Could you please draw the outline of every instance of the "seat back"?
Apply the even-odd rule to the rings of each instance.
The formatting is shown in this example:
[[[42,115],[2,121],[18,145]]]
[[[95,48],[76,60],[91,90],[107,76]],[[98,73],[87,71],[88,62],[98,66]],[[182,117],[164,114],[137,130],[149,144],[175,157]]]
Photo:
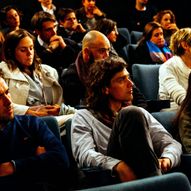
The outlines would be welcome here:
[[[130,73],[131,75],[132,73],[132,66],[135,62],[136,58],[136,49],[138,45],[136,44],[131,44],[127,45],[127,51],[128,65],[128,70]]]
[[[131,38],[130,33],[128,29],[124,27],[120,27],[122,28],[118,28],[118,31],[120,34],[121,35],[127,40],[127,44],[130,44],[131,42]]]
[[[160,65],[158,64],[138,64],[136,63],[132,65],[132,75],[133,81],[140,91],[144,96],[147,101],[148,109],[151,113],[152,112],[160,111],[162,109],[171,107],[170,106],[170,100],[161,100],[158,98],[159,80],[158,78],[159,74],[159,69]]]
[[[133,44],[137,44],[138,42],[141,38],[143,34],[143,32],[137,31],[131,31],[130,35],[131,39],[131,43]]]
[[[60,131],[57,121],[55,118],[56,117],[50,116],[45,116],[40,118],[44,121],[45,121],[49,128],[59,140],[61,140]]]
[[[166,111],[162,112],[155,112],[151,113],[154,118],[161,123],[170,134],[174,137],[175,137],[175,132],[174,128],[173,121],[176,115],[176,112],[174,111]]]
[[[157,100],[158,98],[159,80],[158,78],[159,74],[159,69],[160,65],[154,64],[133,64],[132,69],[132,71],[133,81],[143,94],[147,100]]]
[[[133,181],[121,183],[113,185],[99,187],[88,189],[84,189],[84,191],[130,191],[191,191],[191,187],[188,178],[182,173],[178,172],[174,172],[169,174],[158,176],[151,177]]]

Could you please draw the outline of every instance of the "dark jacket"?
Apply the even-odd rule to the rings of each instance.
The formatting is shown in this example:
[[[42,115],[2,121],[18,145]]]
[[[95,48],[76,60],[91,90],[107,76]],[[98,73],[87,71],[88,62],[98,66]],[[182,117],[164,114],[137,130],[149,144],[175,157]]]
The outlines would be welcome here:
[[[15,116],[13,121],[9,122],[5,128],[0,132],[0,150],[1,154],[0,159],[0,163],[6,162],[14,160],[15,164],[15,174],[5,177],[0,177],[0,187],[2,182],[6,180],[12,182],[19,184],[19,180],[24,185],[30,182],[31,186],[32,185],[38,182],[42,182],[48,180],[52,180],[58,178],[60,172],[63,176],[69,167],[69,162],[67,154],[65,149],[61,142],[51,131],[43,120],[37,117],[27,115],[23,116]],[[46,152],[37,156],[36,150],[39,145],[45,148]],[[31,190],[27,186],[26,190]]]
[[[82,106],[81,104],[84,103],[82,104],[86,103],[84,101],[86,94],[85,77],[88,77],[88,70],[86,69],[85,68],[89,68],[89,65],[88,67],[84,67],[84,69],[85,70],[81,71],[81,75],[83,72],[83,76],[80,77],[76,66],[83,66],[87,66],[87,64],[83,62],[82,55],[80,51],[75,63],[71,65],[62,73],[61,78],[61,82],[60,82],[63,89],[63,95],[64,101],[66,105],[70,105],[75,107]],[[135,85],[133,87],[133,104],[144,108],[147,109],[147,103],[143,95]]]

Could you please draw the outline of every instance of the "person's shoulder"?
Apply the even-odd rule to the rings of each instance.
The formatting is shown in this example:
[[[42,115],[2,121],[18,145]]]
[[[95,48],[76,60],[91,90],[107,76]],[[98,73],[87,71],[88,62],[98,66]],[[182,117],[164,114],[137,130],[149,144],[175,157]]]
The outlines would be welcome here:
[[[15,123],[19,123],[22,127],[27,127],[25,128],[31,127],[35,127],[37,128],[43,124],[45,124],[44,120],[40,117],[36,116],[28,115],[15,115],[14,117],[14,121]]]
[[[79,116],[86,116],[91,114],[91,113],[88,109],[84,108],[85,109],[78,109],[75,113],[74,115]]]
[[[180,63],[181,62],[181,58],[180,58],[177,56],[173,56],[170,58],[162,64],[161,63],[160,69],[163,68],[176,67],[176,65]]]
[[[75,63],[70,64],[65,70],[64,68],[64,71],[62,73],[61,77],[63,78],[67,76],[73,75],[77,75],[77,71]]]
[[[5,61],[1,61],[0,64],[0,68],[8,68],[8,66],[6,62]]]
[[[56,69],[49,65],[45,64],[41,64],[43,70],[45,70],[49,72],[56,71]]]
[[[23,121],[27,122],[31,122],[32,120],[32,122],[39,121],[39,122],[43,120],[39,117],[30,115],[15,115],[14,118],[16,121],[21,121],[25,122]]]

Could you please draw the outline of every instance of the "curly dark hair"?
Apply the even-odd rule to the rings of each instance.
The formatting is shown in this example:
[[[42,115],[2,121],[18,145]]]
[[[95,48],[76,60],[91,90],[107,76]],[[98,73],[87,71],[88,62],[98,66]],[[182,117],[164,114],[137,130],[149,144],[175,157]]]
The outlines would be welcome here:
[[[104,88],[109,86],[114,75],[122,70],[127,67],[127,65],[125,61],[121,57],[117,56],[110,56],[109,58],[102,60],[96,61],[91,65],[89,73],[88,84],[87,82],[88,92],[87,101],[88,105],[91,109],[98,110],[107,110],[108,106],[108,96],[103,93]]]

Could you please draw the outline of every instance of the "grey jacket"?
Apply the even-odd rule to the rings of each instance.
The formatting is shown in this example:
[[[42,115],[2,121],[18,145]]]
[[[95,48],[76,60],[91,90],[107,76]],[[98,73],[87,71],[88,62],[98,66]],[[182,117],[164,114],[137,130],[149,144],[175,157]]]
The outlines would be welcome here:
[[[111,129],[103,124],[103,123],[99,121],[93,116],[91,112],[86,109],[81,109],[76,112],[72,120],[71,131],[71,138],[73,155],[80,167],[88,167],[93,166],[100,167],[111,170],[120,160],[107,156],[106,155],[107,147],[111,131]],[[166,157],[170,158],[173,167],[177,166],[180,162],[180,157],[182,153],[182,149],[181,144],[176,141],[172,137],[158,121],[150,114],[144,109],[140,108],[145,115],[149,125],[150,129],[150,133],[152,141],[153,147],[155,151],[159,157]]]

